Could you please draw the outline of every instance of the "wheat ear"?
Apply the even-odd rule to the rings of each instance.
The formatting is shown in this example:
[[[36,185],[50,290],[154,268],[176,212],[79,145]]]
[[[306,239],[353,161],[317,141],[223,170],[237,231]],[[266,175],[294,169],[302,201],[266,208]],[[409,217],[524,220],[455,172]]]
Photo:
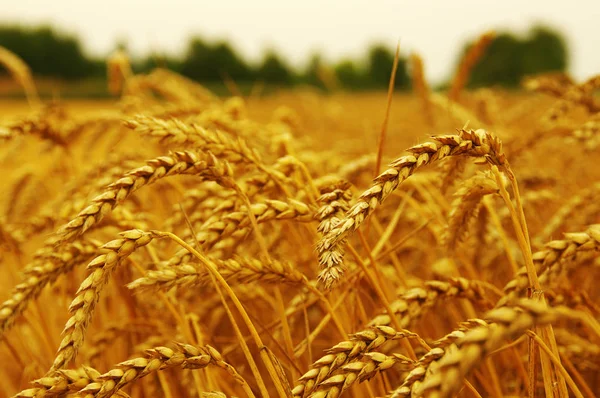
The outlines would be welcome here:
[[[556,265],[573,258],[580,253],[594,251],[600,251],[600,224],[589,226],[586,231],[574,233],[565,233],[564,239],[551,241],[545,245],[545,249],[537,252],[533,254],[533,259],[536,271],[541,277],[548,274]],[[504,289],[505,295],[499,301],[497,306],[502,306],[516,298],[529,286],[529,282],[526,269],[523,266],[517,273],[514,278],[505,285]]]
[[[481,361],[486,355],[502,346],[506,340],[520,336],[528,329],[535,325],[549,324],[560,318],[572,318],[574,314],[573,310],[565,307],[560,307],[549,309],[542,303],[530,300],[522,300],[515,308],[504,307],[490,311],[485,318],[493,323],[486,327],[479,327],[466,332],[464,337],[458,339],[456,343],[447,348],[444,356],[428,365],[431,371],[427,372],[423,381],[413,393],[419,396],[452,397],[462,385],[464,379]]]
[[[403,181],[421,167],[435,162],[448,156],[462,156],[485,157],[488,162],[494,165],[504,165],[506,160],[502,150],[502,145],[498,138],[484,130],[469,131],[461,130],[458,135],[445,135],[432,137],[436,142],[429,142],[412,147],[407,150],[413,155],[402,156],[391,163],[391,167],[378,176],[372,186],[360,196],[357,203],[352,206],[346,214],[334,228],[320,240],[317,247],[322,268],[333,262],[339,264],[343,257],[339,251],[337,244],[345,238],[351,230],[358,229],[362,223],[397,187]]]
[[[91,204],[83,210],[72,220],[61,228],[58,232],[58,240],[56,244],[74,240],[78,236],[82,234],[98,222],[109,213],[121,202],[142,187],[153,183],[160,179],[174,175],[187,174],[198,175],[208,180],[216,180],[225,176],[231,176],[233,173],[228,163],[219,161],[215,156],[207,156],[202,152],[185,151],[173,153],[167,156],[162,156],[148,161],[147,165],[130,171],[124,174],[122,178],[108,186],[104,192],[93,199]]]
[[[74,359],[80,346],[83,342],[86,330],[98,301],[100,293],[115,268],[137,249],[150,243],[153,238],[151,234],[140,230],[131,230],[120,233],[121,238],[109,242],[102,246],[107,252],[97,257],[88,264],[88,268],[91,272],[87,278],[82,282],[69,308],[71,316],[67,322],[62,333],[62,340],[52,366],[52,370],[60,369]]]

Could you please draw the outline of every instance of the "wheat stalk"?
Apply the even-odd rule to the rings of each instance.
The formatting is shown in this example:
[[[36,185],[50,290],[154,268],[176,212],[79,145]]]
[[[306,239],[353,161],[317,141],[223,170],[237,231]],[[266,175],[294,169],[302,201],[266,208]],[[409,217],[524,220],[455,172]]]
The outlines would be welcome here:
[[[391,327],[392,321],[389,314],[379,314],[369,322],[367,329],[351,336],[351,340],[342,342],[328,350],[326,355],[315,362],[310,370],[301,377],[294,391],[299,391],[297,395],[303,393],[305,397],[312,392],[322,381],[338,368],[346,364],[354,358],[365,354],[380,347],[384,342],[405,338],[419,338],[416,334],[406,331],[396,331]],[[389,304],[395,316],[400,316],[399,324],[403,327],[408,327],[413,320],[417,318],[428,308],[432,306],[443,297],[464,297],[474,299],[480,299],[483,295],[482,287],[478,283],[459,278],[447,282],[435,281],[429,281],[421,288],[415,288],[406,292],[397,300]]]
[[[269,283],[277,283],[300,284],[306,282],[306,277],[289,263],[274,261],[267,263],[257,259],[239,257],[228,260],[213,259],[218,271],[229,284],[245,284],[257,281]],[[143,277],[128,284],[128,288],[134,290],[164,289],[168,290],[174,288],[189,288],[209,285],[211,281],[208,271],[193,263],[181,265],[150,271]]]
[[[486,327],[480,327],[470,330],[453,345],[447,348],[444,356],[429,364],[429,370],[435,368],[435,372],[427,372],[423,381],[414,392],[418,397],[424,395],[442,397],[449,397],[456,393],[462,384],[464,378],[487,354],[503,345],[505,340],[517,337],[533,326],[552,323],[560,318],[568,318],[574,316],[573,310],[563,307],[548,309],[544,304],[533,301],[521,301],[517,307],[512,308],[504,307],[490,311],[486,316],[486,320],[492,323]]]
[[[97,223],[115,208],[118,204],[126,199],[133,193],[142,187],[153,183],[160,179],[175,175],[186,174],[197,175],[207,180],[219,180],[224,177],[232,175],[232,171],[228,163],[222,162],[213,156],[206,156],[203,152],[183,151],[156,158],[147,162],[147,165],[127,172],[120,179],[108,186],[104,192],[93,199],[91,204],[81,211],[75,218],[59,229],[57,244],[73,240]]]
[[[391,167],[378,176],[372,186],[359,197],[358,202],[351,207],[342,220],[326,235],[319,242],[317,247],[319,252],[320,262],[323,268],[332,262],[338,264],[342,261],[343,256],[339,253],[337,244],[345,238],[350,231],[358,229],[364,220],[373,212],[377,205],[381,204],[398,185],[421,167],[435,162],[448,156],[464,156],[483,157],[493,165],[504,165],[506,160],[502,151],[501,143],[495,136],[484,130],[471,131],[461,130],[458,135],[434,136],[435,142],[429,142],[406,149],[413,154],[398,158],[390,164]]]
[[[321,190],[322,195],[317,200],[321,206],[317,212],[316,217],[320,222],[317,231],[323,236],[329,233],[339,223],[345,212],[349,210],[349,205],[348,201],[351,199],[350,184],[342,181]],[[324,265],[324,269],[319,273],[318,278],[319,282],[324,285],[324,289],[330,289],[342,275],[344,271],[343,265],[340,258],[336,257],[330,257]],[[345,239],[335,244],[331,249],[331,252],[343,256],[344,252]]]
[[[359,363],[364,366],[373,367],[362,361],[369,361],[369,354],[387,342],[407,338],[419,338],[416,334],[405,330],[397,331],[388,326],[376,326],[350,336],[351,340],[341,342],[326,351],[327,355],[314,362],[311,369],[302,376],[292,391],[294,396],[303,397],[313,397],[319,387],[344,388],[339,386],[347,382],[351,384],[354,380],[350,381],[343,377],[331,375],[340,368],[344,374],[344,367],[352,363]],[[391,358],[383,357],[378,353],[374,353],[374,358],[383,360],[375,362],[380,363],[384,362],[392,366],[399,360],[412,362],[411,360],[402,356]],[[347,370],[354,369],[355,365],[351,365]],[[326,395],[316,395],[317,396],[328,396]],[[374,370],[378,367],[377,363]],[[328,379],[328,383],[324,384]]]
[[[140,247],[147,245],[153,238],[151,234],[136,229],[120,233],[121,238],[104,244],[101,248],[108,252],[95,258],[89,263],[87,268],[91,271],[90,275],[82,282],[69,308],[71,316],[67,322],[62,333],[62,339],[52,366],[52,371],[62,368],[74,359],[83,341],[87,327],[90,321],[102,289],[117,266]]]
[[[36,106],[40,102],[35,84],[31,75],[31,71],[27,65],[21,58],[11,51],[0,45],[0,63],[10,72],[13,77],[23,88],[30,106]]]
[[[547,275],[552,269],[563,262],[573,258],[579,253],[600,250],[600,225],[592,225],[585,232],[569,233],[564,234],[564,239],[552,241],[546,244],[545,249],[537,252],[533,254],[533,260],[540,277]],[[526,268],[522,267],[517,273],[514,278],[506,284],[504,288],[505,296],[498,302],[497,306],[502,306],[522,293],[529,285]]]

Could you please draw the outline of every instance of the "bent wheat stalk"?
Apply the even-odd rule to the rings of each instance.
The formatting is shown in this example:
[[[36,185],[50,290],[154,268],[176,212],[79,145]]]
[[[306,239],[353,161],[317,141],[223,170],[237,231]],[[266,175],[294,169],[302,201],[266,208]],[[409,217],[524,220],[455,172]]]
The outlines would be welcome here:
[[[30,69],[22,59],[14,53],[2,46],[0,46],[0,64],[4,65],[14,78],[23,88],[30,106],[37,106],[40,102],[36,87],[32,78]]]
[[[308,396],[324,380],[328,377],[337,369],[358,357],[376,349],[386,342],[406,338],[420,339],[416,334],[405,330],[397,331],[391,327],[392,320],[389,314],[380,314],[370,321],[367,329],[352,335],[350,340],[342,342],[328,350],[326,355],[315,362],[310,370],[301,377],[298,384],[294,389],[295,395]],[[399,299],[392,302],[390,306],[394,312],[393,316],[401,316],[399,323],[403,327],[408,327],[413,320],[417,318],[427,309],[443,298],[456,297],[463,297],[475,300],[481,299],[484,294],[480,283],[460,278],[456,278],[447,282],[437,281],[427,281],[423,287],[411,289],[403,294]]]
[[[120,234],[123,238],[111,241],[102,246],[108,252],[97,257],[88,264],[88,268],[92,273],[82,282],[69,308],[71,315],[64,328],[60,345],[52,366],[51,370],[56,370],[62,368],[74,359],[83,341],[87,327],[90,321],[102,289],[107,282],[114,269],[138,248],[146,245],[152,241],[152,234],[139,230],[130,230]]]
[[[212,155],[207,156],[202,152],[192,151],[174,152],[167,156],[163,156],[147,161],[147,165],[130,171],[124,174],[122,178],[108,186],[104,192],[92,200],[92,204],[85,208],[72,220],[57,231],[58,239],[56,245],[74,240],[97,223],[109,213],[121,202],[143,186],[151,184],[160,179],[174,175],[187,174],[200,176],[207,180],[218,180],[225,176],[230,176],[234,173],[227,162],[222,162]]]
[[[248,384],[232,365],[224,361],[220,353],[214,348],[208,345],[204,346],[195,346],[187,344],[176,343],[174,348],[162,347],[157,347],[145,350],[146,356],[133,359],[119,363],[110,371],[103,374],[87,366],[77,370],[59,370],[46,377],[34,381],[35,388],[28,389],[20,392],[14,397],[23,398],[54,396],[64,396],[70,393],[76,393],[80,396],[102,398],[117,396],[127,397],[126,393],[121,395],[120,390],[135,381],[158,371],[179,367],[186,369],[200,369],[212,365],[226,370],[236,382],[240,384],[249,397],[255,397]]]
[[[532,257],[536,268],[536,272],[540,274],[540,278],[544,277],[558,265],[575,257],[580,253],[593,251],[600,252],[600,224],[590,226],[585,232],[567,233],[564,235],[564,239],[551,241],[545,245],[545,249],[534,253]],[[514,278],[505,285],[504,290],[505,294],[498,303],[497,306],[501,306],[505,305],[520,295],[530,286],[526,268],[522,267],[517,273]]]
[[[342,181],[321,189],[321,195],[317,201],[321,205],[315,217],[321,222],[316,230],[324,236],[328,233],[339,223],[345,212],[349,210],[349,204],[348,202],[351,198],[350,183]],[[344,269],[341,260],[333,256],[327,259],[324,269],[319,273],[318,278],[319,282],[322,283],[327,291],[342,276]],[[343,255],[344,251],[345,239],[335,244],[331,251]]]
[[[347,237],[350,231],[358,229],[363,222],[398,186],[402,182],[420,168],[449,156],[462,156],[483,157],[492,165],[504,165],[506,160],[502,150],[502,145],[498,138],[484,130],[469,131],[461,130],[458,135],[445,135],[432,137],[436,142],[428,142],[407,149],[412,155],[403,156],[390,163],[391,167],[378,176],[372,186],[360,196],[357,203],[352,206],[336,226],[318,242],[319,259],[322,269],[326,269],[331,263],[340,264],[343,258],[339,250],[338,243]]]
[[[501,347],[507,339],[511,339],[521,335],[534,325],[540,325],[549,324],[561,318],[572,318],[575,314],[573,310],[566,307],[560,307],[549,309],[542,303],[529,300],[523,300],[514,308],[504,307],[490,311],[486,316],[486,320],[493,323],[488,326],[480,327],[470,330],[454,344],[447,348],[444,356],[430,364],[427,372],[423,381],[413,393],[419,396],[451,397],[456,393],[462,384],[463,379],[478,365],[487,354]]]
[[[314,362],[311,369],[302,376],[292,392],[295,397],[302,397],[315,396],[315,391],[328,380],[331,387],[338,388],[338,385],[346,382],[353,383],[345,378],[331,377],[336,371],[353,362],[360,361],[386,342],[396,340],[407,338],[419,338],[417,334],[405,330],[397,331],[388,326],[376,326],[350,336],[350,340],[341,342],[333,347],[326,351],[327,355]],[[400,359],[412,362],[411,360],[400,355],[397,359]],[[384,362],[389,359],[387,358],[377,362]],[[376,357],[383,354],[374,353]],[[395,364],[394,360],[391,365]]]
[[[245,284],[257,281],[272,283],[302,284],[306,281],[306,277],[289,263],[276,261],[269,263],[257,259],[236,257],[238,258],[225,260],[211,259],[217,267],[218,271],[228,283]],[[207,270],[193,263],[189,263],[150,271],[143,277],[136,280],[127,285],[129,289],[136,290],[167,289],[183,287],[188,288],[198,286],[205,286],[210,284],[211,280]]]

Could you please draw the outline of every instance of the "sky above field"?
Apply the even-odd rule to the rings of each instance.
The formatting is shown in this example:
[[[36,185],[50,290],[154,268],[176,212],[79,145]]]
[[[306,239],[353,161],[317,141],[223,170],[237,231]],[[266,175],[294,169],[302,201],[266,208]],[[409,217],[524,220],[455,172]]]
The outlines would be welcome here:
[[[183,52],[189,35],[198,34],[209,40],[227,39],[249,60],[258,61],[265,49],[274,48],[293,64],[301,67],[314,51],[321,51],[327,60],[336,61],[345,57],[355,58],[364,54],[366,46],[374,42],[384,42],[393,47],[399,39],[402,53],[417,51],[424,58],[427,77],[434,82],[444,80],[454,68],[457,53],[464,42],[489,29],[510,29],[524,34],[533,23],[543,23],[559,29],[567,37],[571,54],[570,72],[581,79],[600,72],[600,23],[600,0],[477,0],[428,1],[380,0],[305,0],[301,1],[269,0],[106,0],[99,2],[76,0],[0,0],[0,23],[51,23],[64,30],[79,34],[89,52],[95,55],[104,55],[110,52],[118,40],[125,40],[133,54],[145,54],[152,50],[176,54]]]

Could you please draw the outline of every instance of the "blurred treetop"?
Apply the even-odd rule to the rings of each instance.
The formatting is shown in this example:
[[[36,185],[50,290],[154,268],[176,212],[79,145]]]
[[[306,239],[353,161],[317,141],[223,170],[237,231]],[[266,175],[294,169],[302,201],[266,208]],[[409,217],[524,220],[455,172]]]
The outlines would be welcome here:
[[[331,65],[327,64],[320,53],[313,54],[304,69],[291,67],[275,50],[269,48],[260,62],[254,64],[245,60],[227,41],[207,42],[199,37],[190,37],[186,51],[181,57],[172,57],[153,54],[132,61],[135,72],[146,72],[157,66],[166,67],[201,82],[218,83],[228,79],[238,82],[262,82],[275,85],[309,84],[324,88],[367,89],[382,89],[387,87],[394,58],[394,50],[380,43],[373,44],[366,52],[362,59],[344,59]],[[520,37],[508,32],[498,34],[470,75],[469,87],[496,85],[508,87],[517,86],[525,75],[551,71],[564,71],[568,64],[568,54],[566,42],[560,33],[545,27],[534,27],[526,37]],[[36,27],[15,26],[0,26],[0,44],[22,57],[35,75],[70,80],[105,76],[106,70],[104,60],[87,56],[80,41],[75,35],[61,33],[48,26]],[[401,57],[396,78],[396,87],[400,89],[409,88],[410,82],[406,59]],[[464,54],[471,44],[467,43],[459,55]],[[121,48],[126,44],[117,43]]]
[[[568,65],[568,53],[566,41],[559,33],[547,27],[534,26],[525,37],[520,37],[508,32],[502,32],[496,36],[470,74],[470,78],[468,86],[473,88],[477,87],[497,85],[507,87],[517,87],[525,76],[554,71],[565,71]],[[468,43],[462,51],[463,55],[473,43]]]

